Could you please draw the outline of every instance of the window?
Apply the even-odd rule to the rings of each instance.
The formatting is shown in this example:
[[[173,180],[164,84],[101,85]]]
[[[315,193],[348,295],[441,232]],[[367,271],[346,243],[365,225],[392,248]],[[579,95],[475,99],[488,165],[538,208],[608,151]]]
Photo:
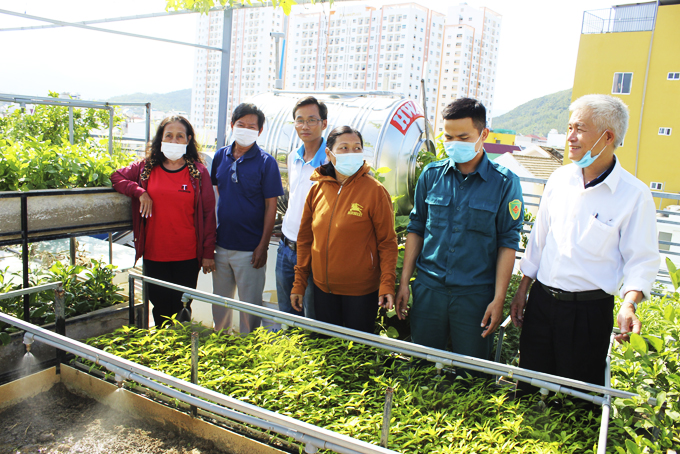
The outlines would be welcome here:
[[[680,72],[669,72],[667,78],[669,80],[680,80]]]
[[[631,88],[633,73],[615,73],[614,76],[612,90],[612,94],[631,94]]]
[[[660,191],[664,190],[663,189],[663,183],[659,182],[651,182],[650,185],[650,189]]]
[[[672,233],[668,232],[659,232],[658,235],[658,240],[661,241],[668,242],[672,242]],[[659,250],[669,251],[670,249],[670,245],[668,244],[659,244]],[[654,184],[656,183],[651,183]]]
[[[660,127],[659,130],[658,134],[661,135],[670,136],[672,131],[672,128],[668,128]]]

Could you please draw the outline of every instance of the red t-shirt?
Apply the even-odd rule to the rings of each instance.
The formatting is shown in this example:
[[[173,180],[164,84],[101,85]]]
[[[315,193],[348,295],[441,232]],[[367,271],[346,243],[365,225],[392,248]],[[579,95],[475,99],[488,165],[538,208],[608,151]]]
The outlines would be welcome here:
[[[156,166],[151,172],[148,182],[147,191],[153,201],[152,210],[152,215],[146,219],[146,240],[144,252],[144,257],[150,260],[163,262],[188,260],[197,258],[196,237],[196,231],[194,221],[194,190],[187,166],[175,171],[170,171],[160,166]]]

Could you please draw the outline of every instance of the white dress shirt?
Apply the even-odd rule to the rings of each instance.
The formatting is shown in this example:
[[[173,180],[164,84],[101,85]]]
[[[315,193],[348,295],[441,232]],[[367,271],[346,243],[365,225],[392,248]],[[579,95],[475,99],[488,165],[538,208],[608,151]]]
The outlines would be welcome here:
[[[304,144],[295,152],[288,154],[288,177],[289,193],[288,206],[283,220],[282,229],[283,235],[292,241],[297,241],[297,238],[307,194],[314,183],[310,179],[315,169],[319,166],[329,162],[325,153],[326,145],[326,140],[323,139],[320,147],[310,162],[304,162]]]
[[[645,299],[649,297],[660,264],[655,206],[649,189],[639,180],[624,169],[617,160],[614,168],[604,181],[591,188],[584,189],[582,170],[573,163],[557,169],[548,180],[520,268],[523,274],[548,286],[571,292],[601,289],[610,294],[620,291],[622,297],[630,290],[642,291]]]

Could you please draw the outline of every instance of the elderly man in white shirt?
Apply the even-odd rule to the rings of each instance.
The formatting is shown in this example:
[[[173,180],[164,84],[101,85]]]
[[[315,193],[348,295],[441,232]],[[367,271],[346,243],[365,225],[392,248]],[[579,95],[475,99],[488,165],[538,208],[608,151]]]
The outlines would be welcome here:
[[[289,154],[288,159],[288,177],[289,197],[287,210],[283,220],[282,229],[282,237],[278,248],[276,268],[277,293],[279,310],[287,313],[314,318],[313,289],[310,276],[310,283],[303,298],[303,311],[299,312],[291,306],[290,296],[295,276],[294,268],[297,262],[297,236],[299,231],[303,210],[307,195],[313,183],[310,178],[316,168],[327,163],[326,144],[323,133],[327,126],[327,106],[312,96],[308,96],[299,100],[294,107],[293,114],[295,129],[303,144],[298,150]]]
[[[625,136],[629,117],[627,107],[620,99],[605,95],[587,95],[576,100],[570,107],[571,115],[568,126],[569,158],[573,162],[555,171],[547,182],[536,219],[520,267],[523,277],[511,306],[511,316],[515,326],[522,327],[520,342],[520,367],[596,384],[604,384],[604,373],[610,335],[613,327],[614,294],[618,293],[624,299],[616,319],[622,334],[617,336],[618,341],[627,340],[629,332],[640,333],[641,324],[635,313],[639,302],[648,298],[659,266],[658,243],[654,202],[647,186],[624,169],[613,153]],[[519,395],[534,388],[520,383]],[[529,297],[527,291],[534,280]]]

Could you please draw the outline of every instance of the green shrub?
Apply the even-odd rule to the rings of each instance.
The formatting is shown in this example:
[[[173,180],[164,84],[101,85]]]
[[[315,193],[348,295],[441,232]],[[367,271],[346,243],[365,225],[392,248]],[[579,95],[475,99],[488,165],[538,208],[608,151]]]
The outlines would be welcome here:
[[[386,387],[395,387],[389,447],[402,453],[503,453],[512,452],[581,453],[591,451],[598,432],[597,417],[585,403],[552,396],[549,401],[562,405],[561,413],[550,408],[545,412],[537,409],[535,398],[519,401],[512,401],[513,389],[496,389],[490,382],[437,374],[435,367],[407,361],[373,348],[340,339],[321,339],[311,333],[299,330],[274,333],[260,329],[245,337],[213,334],[200,340],[198,382],[202,386],[258,406],[368,442],[379,443]],[[177,325],[171,329],[144,330],[125,327],[111,334],[88,340],[89,344],[113,354],[188,381],[190,377],[190,328]]]
[[[62,281],[65,292],[65,314],[67,318],[91,312],[101,308],[109,307],[124,300],[123,296],[118,293],[122,288],[112,283],[115,267],[93,259],[87,266],[80,266],[64,265],[60,262],[55,262],[47,271],[37,270],[31,270],[29,281],[31,287],[51,282]],[[39,325],[53,322],[55,318],[53,303],[54,299],[54,290],[30,294],[30,322]],[[23,297],[0,300],[0,310],[5,313],[24,320],[24,308]],[[20,273],[14,273],[18,279],[12,280],[7,268],[0,274],[0,293],[21,289],[21,285],[14,282],[21,282]],[[17,329],[0,321],[0,342],[5,345],[9,340],[8,333],[17,331]]]
[[[314,334],[297,330],[275,333],[259,330],[245,337],[214,334],[202,339],[199,351],[199,384],[213,390],[286,415],[372,443],[379,441],[385,390],[389,386],[395,388],[389,448],[406,453],[502,453],[513,452],[536,453],[596,453],[601,411],[585,401],[560,395],[547,397],[547,410],[538,410],[537,396],[514,402],[512,389],[494,387],[488,381],[437,375],[434,367],[406,361],[384,351],[338,339],[320,339]],[[630,342],[615,346],[612,352],[612,384],[615,388],[641,394],[639,399],[614,399],[609,431],[607,452],[625,453],[664,452],[680,445],[680,311],[677,293],[640,304],[639,312],[645,334],[632,336]],[[190,377],[190,328],[177,325],[173,329],[143,330],[125,327],[111,334],[88,340],[89,344],[121,357],[186,380]],[[504,341],[504,350],[509,352],[506,362],[514,360],[519,331],[512,328]],[[657,399],[656,407],[645,403],[650,396]],[[511,288],[518,283],[515,275]]]
[[[51,189],[111,186],[109,177],[115,170],[132,162],[134,156],[123,153],[118,149],[110,156],[106,145],[107,139],[98,140],[91,137],[90,132],[94,129],[107,127],[108,123],[108,113],[103,110],[74,108],[74,144],[69,144],[68,119],[68,107],[36,105],[34,113],[26,113],[18,109],[8,116],[0,119],[0,191],[24,191],[38,189]],[[113,122],[118,123],[121,118],[115,117]],[[55,93],[50,92],[50,96],[57,97]]]

